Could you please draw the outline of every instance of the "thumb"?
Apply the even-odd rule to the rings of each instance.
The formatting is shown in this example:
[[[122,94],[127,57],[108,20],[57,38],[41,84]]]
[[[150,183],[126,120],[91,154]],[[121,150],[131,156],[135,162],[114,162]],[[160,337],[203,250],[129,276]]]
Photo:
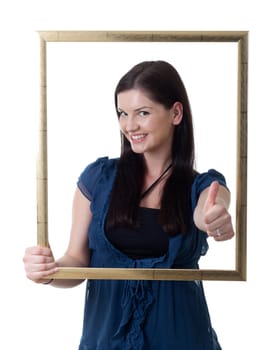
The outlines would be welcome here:
[[[209,210],[215,204],[217,195],[219,190],[220,185],[219,185],[218,181],[213,181],[210,186],[208,192],[207,198],[205,204],[205,211]]]

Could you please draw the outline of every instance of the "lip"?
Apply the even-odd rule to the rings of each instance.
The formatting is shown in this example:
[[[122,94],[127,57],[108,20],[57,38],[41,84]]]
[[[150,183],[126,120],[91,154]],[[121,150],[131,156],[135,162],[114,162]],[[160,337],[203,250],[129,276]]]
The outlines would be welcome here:
[[[140,143],[144,141],[147,135],[147,134],[142,133],[140,134],[136,134],[130,135],[130,138],[131,142],[136,143]]]

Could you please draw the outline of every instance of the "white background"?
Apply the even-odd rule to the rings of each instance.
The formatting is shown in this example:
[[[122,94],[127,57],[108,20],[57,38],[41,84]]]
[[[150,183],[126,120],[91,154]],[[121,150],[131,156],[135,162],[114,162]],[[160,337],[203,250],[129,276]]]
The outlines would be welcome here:
[[[273,349],[270,319],[272,311],[271,255],[272,235],[270,222],[272,190],[270,180],[272,139],[271,134],[271,108],[272,50],[271,39],[272,27],[269,6],[270,2],[263,0],[254,5],[247,1],[191,1],[140,1],[132,3],[127,1],[101,1],[95,5],[88,1],[10,1],[5,5],[0,5],[0,29],[1,44],[0,67],[0,142],[1,170],[0,174],[1,228],[1,248],[0,260],[2,268],[0,310],[1,334],[0,347],[7,349],[49,349],[76,350],[80,337],[84,290],[83,286],[69,290],[60,290],[31,283],[24,276],[22,257],[26,246],[36,244],[36,181],[35,177],[36,139],[36,125],[39,112],[39,78],[37,74],[39,70],[39,51],[36,30],[250,30],[249,73],[249,134],[248,205],[248,282],[204,282],[212,320],[224,350],[255,349]],[[61,240],[64,235],[60,233]],[[72,141],[77,142],[77,137]]]
[[[67,245],[67,234],[70,228],[71,200],[79,174],[87,164],[101,156],[118,157],[120,152],[120,136],[113,98],[115,87],[121,76],[135,64],[144,60],[160,59],[168,61],[176,67],[182,76],[190,98],[194,119],[194,126],[196,149],[196,165],[199,172],[206,171],[212,167],[225,174],[229,189],[233,195],[230,210],[235,225],[236,161],[236,147],[238,47],[237,43],[212,43],[47,43],[47,101],[48,123],[49,226],[50,242],[55,253],[62,254]],[[210,239],[210,250],[205,259],[201,259],[201,267],[235,270],[235,240],[230,240],[220,244]]]

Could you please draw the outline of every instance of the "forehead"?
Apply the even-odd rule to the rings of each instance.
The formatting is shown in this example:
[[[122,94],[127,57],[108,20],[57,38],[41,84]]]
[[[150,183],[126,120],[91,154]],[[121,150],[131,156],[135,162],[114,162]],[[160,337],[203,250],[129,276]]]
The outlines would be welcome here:
[[[136,109],[140,107],[147,106],[152,106],[156,104],[153,100],[151,100],[146,92],[140,89],[132,89],[119,93],[117,96],[117,104],[119,108],[124,109]]]

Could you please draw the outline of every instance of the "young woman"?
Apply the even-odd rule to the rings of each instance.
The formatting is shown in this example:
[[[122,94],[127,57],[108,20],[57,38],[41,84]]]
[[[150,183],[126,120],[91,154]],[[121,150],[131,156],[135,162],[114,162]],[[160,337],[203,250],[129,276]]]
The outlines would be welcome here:
[[[24,260],[27,277],[38,283],[44,283],[47,276],[55,272],[60,266],[140,268],[198,268],[198,260],[208,250],[207,237],[211,236],[219,242],[232,238],[234,233],[230,215],[228,211],[230,198],[223,175],[215,170],[200,174],[194,169],[194,143],[191,111],[185,87],[175,68],[163,60],[139,63],[121,78],[115,90],[115,104],[121,132],[121,155],[119,159],[100,158],[86,167],[80,176],[74,198],[71,234],[67,250],[62,258],[55,261],[51,249],[37,246],[26,249]],[[176,350],[180,349],[195,350],[217,350],[221,349],[211,323],[202,284],[197,281],[87,280],[83,330],[79,350]],[[73,280],[48,280],[50,285],[58,287],[71,287],[82,282]]]

